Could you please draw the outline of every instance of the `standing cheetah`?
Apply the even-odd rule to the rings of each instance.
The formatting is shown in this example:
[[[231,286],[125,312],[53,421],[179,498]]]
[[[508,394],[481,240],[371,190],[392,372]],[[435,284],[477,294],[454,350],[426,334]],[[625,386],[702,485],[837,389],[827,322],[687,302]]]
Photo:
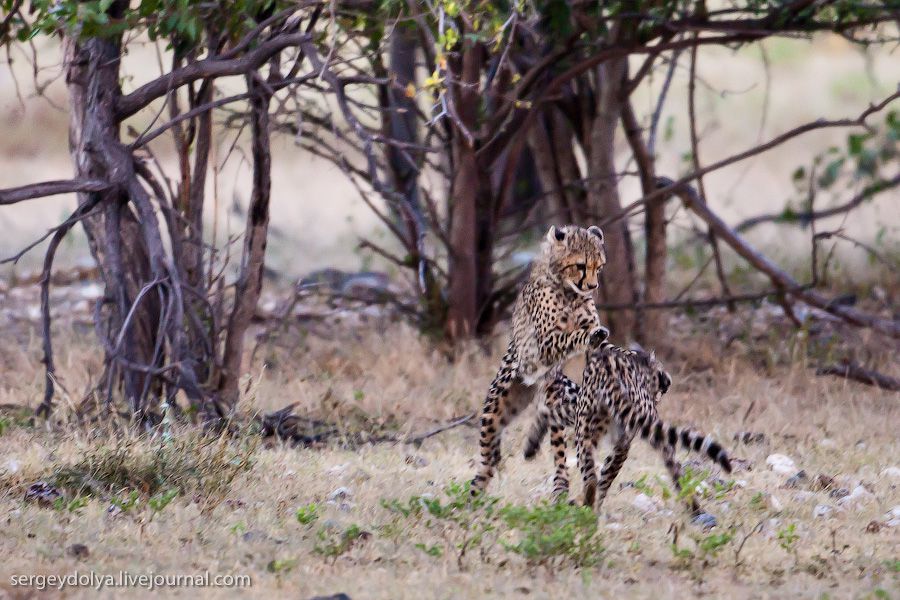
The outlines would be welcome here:
[[[596,226],[585,228],[569,225],[561,228],[551,227],[513,310],[512,335],[499,369],[491,384],[483,406],[480,437],[481,465],[471,484],[472,495],[485,489],[500,461],[500,444],[503,428],[532,400],[535,384],[541,380],[543,388],[548,382],[544,375],[574,355],[601,344],[610,334],[601,324],[592,295],[599,284],[599,275],[606,261],[602,231]]]
[[[569,485],[566,464],[565,428],[575,426],[579,461],[585,484],[583,504],[599,507],[627,457],[632,440],[637,433],[659,451],[676,488],[680,489],[681,465],[674,456],[678,439],[688,449],[706,454],[730,473],[731,468],[728,456],[718,443],[701,433],[668,425],[659,420],[657,406],[659,399],[671,387],[672,379],[652,353],[628,351],[607,342],[589,353],[582,386],[578,386],[559,371],[548,386],[546,399],[541,405],[526,442],[525,457],[530,460],[536,453],[549,424],[555,467],[553,496],[558,497],[568,492]],[[613,423],[613,451],[604,463],[598,485],[593,463],[593,451],[599,439]],[[691,497],[690,508],[695,515],[701,512],[698,503]]]

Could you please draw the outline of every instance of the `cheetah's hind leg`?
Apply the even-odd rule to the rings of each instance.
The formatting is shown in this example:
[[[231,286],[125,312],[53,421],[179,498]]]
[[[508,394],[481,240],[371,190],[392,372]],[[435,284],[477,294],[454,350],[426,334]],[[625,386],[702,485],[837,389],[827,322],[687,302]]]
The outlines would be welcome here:
[[[518,379],[513,367],[513,363],[508,352],[490,387],[483,406],[481,423],[480,442],[481,465],[470,486],[472,496],[485,490],[501,458],[501,438],[503,429],[531,399],[530,389]]]

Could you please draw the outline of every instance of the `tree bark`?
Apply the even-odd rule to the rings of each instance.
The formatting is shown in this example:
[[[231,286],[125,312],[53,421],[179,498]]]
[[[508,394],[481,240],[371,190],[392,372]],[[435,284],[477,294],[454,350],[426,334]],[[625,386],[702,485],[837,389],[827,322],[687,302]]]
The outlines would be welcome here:
[[[458,83],[452,85],[451,91],[457,114],[453,121],[453,152],[456,171],[452,185],[450,239],[448,311],[446,325],[446,334],[452,341],[472,336],[476,331],[479,307],[479,263],[478,259],[479,233],[479,203],[482,178],[480,174],[473,134],[477,127],[477,119],[480,100],[477,90],[481,68],[480,50],[467,42],[468,47],[464,50],[458,69]]]
[[[269,220],[269,210],[271,183],[271,160],[269,130],[269,105],[271,98],[266,83],[253,79],[259,75],[251,74],[246,77],[250,97],[250,112],[253,166],[253,184],[250,204],[248,212],[243,253],[243,262],[235,288],[234,306],[229,319],[223,358],[223,369],[219,386],[219,398],[225,411],[232,410],[239,398],[239,387],[245,334],[256,308],[261,289]]]
[[[618,214],[622,208],[618,190],[617,174],[615,166],[615,136],[620,117],[622,89],[626,78],[627,59],[611,59],[600,66],[600,92],[598,98],[597,113],[592,125],[590,141],[588,200],[589,222],[599,221],[609,215]],[[636,302],[636,291],[632,243],[627,227],[627,221],[623,219],[604,230],[607,255],[607,263],[602,276],[602,293],[607,304],[623,304]],[[613,339],[624,344],[634,339],[636,319],[634,311],[625,310],[609,314],[607,318]]]
[[[650,304],[663,302],[666,298],[665,276],[667,257],[665,209],[667,198],[658,198],[648,203],[645,213],[645,230],[646,246],[644,290],[642,302]],[[654,161],[645,143],[641,129],[629,100],[625,100],[622,106],[622,118],[623,128],[638,167],[643,195],[646,196],[656,189],[656,178]],[[646,344],[651,342],[658,347],[664,343],[666,335],[665,319],[666,313],[662,309],[652,311],[638,311],[639,321],[636,334],[640,342]]]
[[[96,325],[105,349],[107,401],[111,400],[114,392],[121,385],[133,414],[142,413],[148,375],[125,366],[126,364],[152,364],[161,306],[157,295],[150,294],[131,312],[131,304],[150,277],[151,268],[149,252],[138,220],[128,205],[129,196],[128,187],[133,176],[132,159],[120,141],[116,105],[121,92],[119,85],[120,40],[116,38],[92,39],[82,44],[71,37],[64,40],[66,76],[70,99],[70,149],[77,178],[106,180],[111,187],[101,192],[103,211],[82,220],[91,252],[98,265],[105,284],[104,304],[109,308]],[[89,201],[88,193],[79,193],[79,206]],[[124,332],[119,335],[130,310],[132,315]],[[121,10],[120,2],[110,10]]]

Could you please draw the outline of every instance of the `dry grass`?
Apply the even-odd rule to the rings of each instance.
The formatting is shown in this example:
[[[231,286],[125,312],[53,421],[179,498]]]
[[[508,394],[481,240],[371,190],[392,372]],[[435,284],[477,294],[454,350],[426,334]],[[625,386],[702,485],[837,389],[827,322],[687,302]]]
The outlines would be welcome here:
[[[477,431],[463,426],[428,440],[419,448],[386,444],[347,449],[307,450],[204,439],[189,431],[174,431],[173,442],[60,425],[32,428],[8,415],[0,442],[0,522],[5,524],[0,541],[0,595],[22,595],[8,584],[10,575],[80,572],[177,574],[201,571],[252,575],[254,595],[304,597],[341,591],[354,598],[597,597],[679,597],[695,593],[718,597],[897,597],[900,553],[898,529],[884,526],[886,512],[900,503],[900,480],[881,472],[900,465],[898,396],[840,380],[814,377],[802,358],[791,358],[791,342],[771,345],[770,356],[733,344],[727,351],[698,324],[679,323],[675,350],[666,359],[676,381],[661,409],[667,417],[712,431],[752,468],[734,473],[735,488],[702,502],[720,521],[711,533],[693,526],[675,498],[662,499],[664,470],[657,457],[638,444],[599,517],[597,565],[578,569],[565,559],[555,571],[532,565],[503,546],[521,539],[503,522],[460,559],[453,545],[465,538],[459,524],[450,519],[403,518],[383,507],[381,501],[430,494],[441,500],[448,482],[463,482],[473,474]],[[266,348],[253,368],[245,402],[266,410],[294,402],[317,415],[354,423],[355,414],[413,431],[476,407],[500,353],[499,339],[487,356],[475,347],[452,363],[404,327],[396,325],[386,335],[359,328],[343,332],[353,343],[315,339],[289,340],[291,349]],[[520,455],[528,414],[514,422],[505,447],[503,469],[490,488],[502,505],[537,506],[549,493],[550,456],[526,464]],[[2,402],[34,403],[40,381],[33,342],[4,350],[5,364],[20,367],[3,379]],[[842,503],[828,491],[783,487],[788,475],[768,470],[765,459],[774,452],[787,455],[814,480],[820,473],[836,479],[831,489],[863,487],[858,501]],[[96,362],[84,336],[64,345],[61,378],[71,391],[83,389]],[[38,479],[69,485],[71,498],[79,491],[85,501],[45,508],[22,500],[27,486]],[[897,353],[870,341],[872,363],[897,375]],[[638,492],[629,482],[652,494],[658,508],[645,514],[632,504]],[[731,440],[737,431],[765,432],[765,443],[741,446]],[[150,501],[171,488],[179,491],[169,505],[156,511]],[[135,507],[108,513],[113,498],[127,502],[136,489]],[[76,559],[68,550],[74,543],[87,545],[90,555]],[[238,590],[202,589],[207,597],[239,595]],[[463,523],[477,523],[482,514],[456,514]],[[813,517],[817,504],[832,508],[826,517]],[[333,491],[347,487],[347,496],[328,502]],[[432,556],[416,546],[442,549],[442,556]],[[88,595],[88,590],[68,590],[65,597]],[[871,521],[881,523],[879,532],[866,533]],[[678,529],[677,553],[671,546]]]

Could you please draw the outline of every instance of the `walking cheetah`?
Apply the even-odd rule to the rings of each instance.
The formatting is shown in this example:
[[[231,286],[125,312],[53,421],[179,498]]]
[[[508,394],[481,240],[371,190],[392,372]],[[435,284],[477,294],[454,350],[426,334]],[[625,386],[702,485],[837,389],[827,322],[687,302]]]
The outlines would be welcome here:
[[[543,389],[549,381],[544,377],[548,372],[574,355],[601,344],[610,334],[601,324],[591,293],[599,286],[599,274],[606,261],[602,231],[596,226],[585,228],[569,225],[564,227],[550,227],[529,277],[515,304],[512,321],[512,335],[498,371],[491,384],[483,405],[480,440],[481,465],[471,484],[472,495],[485,489],[500,461],[500,442],[503,429],[532,399],[536,382],[541,381]]]
[[[552,383],[547,386],[547,397],[540,407],[527,439],[525,454],[527,459],[533,458],[549,425],[555,466],[553,495],[557,498],[568,491],[569,485],[566,464],[565,428],[575,426],[579,461],[584,482],[584,504],[599,507],[627,457],[633,437],[638,433],[659,451],[676,488],[680,490],[681,465],[674,456],[678,440],[689,450],[704,453],[728,472],[732,470],[727,453],[717,442],[701,433],[666,424],[659,419],[657,409],[659,398],[671,387],[672,379],[652,353],[635,352],[623,349],[609,343],[604,343],[588,355],[582,386],[578,386],[558,370]],[[598,485],[593,462],[593,451],[599,439],[608,429],[612,422],[615,426],[613,432],[613,450],[604,463]],[[699,514],[700,508],[695,499],[690,498],[690,508],[693,514]]]

